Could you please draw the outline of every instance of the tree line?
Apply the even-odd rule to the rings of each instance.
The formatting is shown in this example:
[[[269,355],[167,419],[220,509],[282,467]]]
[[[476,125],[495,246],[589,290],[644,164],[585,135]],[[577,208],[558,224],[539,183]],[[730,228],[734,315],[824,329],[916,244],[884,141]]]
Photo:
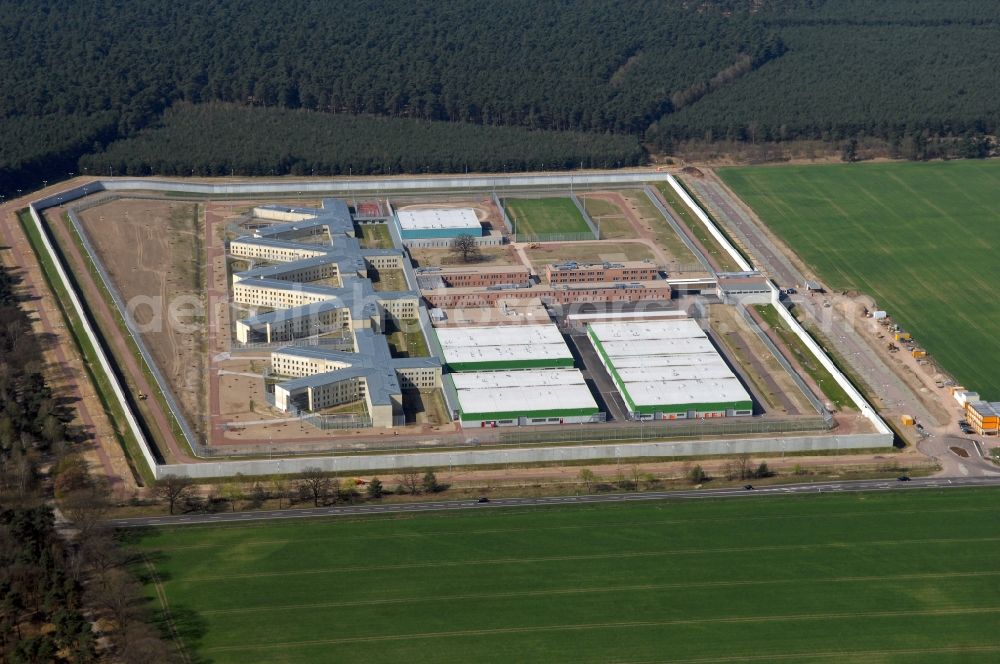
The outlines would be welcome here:
[[[549,142],[545,154],[526,157],[531,164],[580,163],[573,142],[544,138],[543,130],[625,135],[666,153],[688,140],[712,143],[821,140],[833,143],[864,136],[880,137],[989,135],[997,131],[1000,96],[997,29],[1000,5],[973,0],[886,0],[873,4],[856,0],[637,0],[627,3],[586,0],[479,2],[475,0],[375,0],[366,3],[266,2],[262,0],[147,0],[143,2],[52,0],[33,3],[0,1],[0,55],[7,84],[0,91],[0,192],[7,193],[74,172],[77,159],[149,128],[179,122],[162,114],[176,104],[206,105],[215,121],[186,129],[221,151],[233,147],[233,141],[212,141],[218,124],[233,116],[226,106],[310,111],[331,116],[380,116],[401,120],[445,123],[431,160],[382,154],[372,146],[359,158],[373,173],[389,167],[457,169],[466,165],[471,126],[529,128],[532,141]],[[274,143],[286,138],[296,150],[240,150],[256,172],[291,171],[303,157],[302,143],[327,141],[327,130],[318,122],[296,121],[278,128]],[[211,169],[228,154],[200,155],[186,163],[187,141],[176,146],[162,140],[163,168]],[[329,162],[330,173],[350,164],[347,158]],[[484,167],[502,169],[505,159],[480,161]]]
[[[70,662],[84,664],[109,658],[119,661],[158,664],[173,661],[175,650],[162,640],[139,581],[128,568],[135,563],[103,521],[111,505],[108,483],[92,475],[81,452],[92,441],[83,433],[67,426],[70,416],[44,378],[42,345],[49,340],[37,338],[19,301],[18,278],[0,266],[0,661],[22,664],[41,662]],[[51,503],[54,499],[73,526],[73,534],[58,531]]]
[[[712,77],[748,56],[757,61],[775,38],[753,20],[743,0],[715,1],[695,11],[682,1],[639,0],[625,5],[596,0],[484,3],[473,0],[420,1],[382,0],[366,3],[316,3],[309,0],[290,0],[277,5],[263,0],[220,0],[209,4],[187,0],[150,0],[142,2],[50,0],[43,3],[0,3],[0,54],[7,84],[0,92],[0,128],[29,138],[11,142],[8,153],[0,153],[0,192],[24,186],[38,177],[63,177],[71,169],[61,156],[69,150],[79,157],[158,122],[164,110],[177,103],[226,102],[243,106],[308,110],[339,115],[370,115],[476,125],[641,135],[647,125],[671,107],[671,95]],[[464,133],[440,146],[462,152]],[[50,168],[35,167],[35,153],[51,156]],[[266,156],[264,170],[280,165],[282,154]],[[570,162],[575,155],[557,155],[555,162]],[[167,156],[183,161],[179,148]],[[37,129],[58,127],[60,135]]]
[[[341,115],[279,108],[255,108],[230,104],[191,105],[184,102],[167,110],[162,122],[132,138],[113,143],[105,151],[81,158],[80,167],[92,173],[127,175],[313,175],[486,172],[632,166],[645,162],[645,153],[635,136],[578,132],[533,130],[517,127],[498,127],[386,117]]]

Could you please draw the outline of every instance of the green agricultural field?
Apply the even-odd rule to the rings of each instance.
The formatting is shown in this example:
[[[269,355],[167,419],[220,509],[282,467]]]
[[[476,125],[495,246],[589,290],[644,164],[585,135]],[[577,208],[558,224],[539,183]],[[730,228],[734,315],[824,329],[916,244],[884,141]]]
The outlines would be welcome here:
[[[1000,571],[990,564],[1000,543],[1000,523],[993,489],[875,493],[510,509],[485,507],[472,511],[326,520],[293,520],[144,531],[135,543],[155,569],[173,621],[194,662],[478,662],[700,662],[839,661],[892,662],[995,661],[1000,655]]]
[[[985,398],[1000,399],[1000,298],[996,297],[1000,279],[1000,161],[969,161],[934,163],[849,164],[826,166],[791,166],[720,169],[719,174],[832,289],[857,290],[873,296],[879,304],[967,388],[979,391]]]
[[[505,199],[503,203],[518,235],[528,235],[541,236],[553,234],[567,234],[571,233],[590,234],[591,230],[578,209],[570,198],[560,197],[556,198],[522,199]]]

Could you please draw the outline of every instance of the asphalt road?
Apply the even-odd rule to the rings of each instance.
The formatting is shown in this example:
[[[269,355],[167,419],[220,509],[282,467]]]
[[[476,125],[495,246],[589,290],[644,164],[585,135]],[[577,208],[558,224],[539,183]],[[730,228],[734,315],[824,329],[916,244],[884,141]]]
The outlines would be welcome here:
[[[579,354],[579,358],[584,366],[582,371],[585,377],[593,380],[607,408],[609,419],[618,422],[628,422],[628,409],[607,371],[601,362],[590,340],[584,335],[571,335],[571,339]]]
[[[492,499],[487,503],[479,503],[473,500],[451,501],[431,501],[419,503],[362,505],[212,514],[194,514],[110,520],[109,525],[118,528],[216,524],[240,522],[324,517],[464,510],[480,510],[516,507],[533,507],[603,503],[691,500],[719,498],[738,498],[803,494],[857,492],[872,491],[938,489],[969,487],[1000,487],[1000,477],[982,478],[973,477],[947,478],[916,478],[909,481],[887,480],[864,480],[766,486],[750,490],[739,488],[680,490],[672,491],[530,498],[508,498]]]

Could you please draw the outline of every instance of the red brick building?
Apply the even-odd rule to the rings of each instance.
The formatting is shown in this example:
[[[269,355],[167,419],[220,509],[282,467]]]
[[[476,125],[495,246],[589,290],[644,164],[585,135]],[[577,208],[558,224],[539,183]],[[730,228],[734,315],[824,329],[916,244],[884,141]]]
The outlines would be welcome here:
[[[513,300],[523,298],[537,298],[548,304],[568,304],[594,302],[634,302],[656,300],[669,300],[671,296],[671,286],[662,280],[612,284],[604,283],[542,285],[529,288],[495,288],[491,289],[473,288],[443,288],[423,292],[423,296],[429,306],[446,309],[480,307],[492,307],[500,299]]]
[[[585,263],[570,262],[545,265],[546,280],[551,284],[592,283],[603,283],[645,281],[657,279],[659,275],[659,269],[655,264],[649,261],[629,261],[623,262]]]

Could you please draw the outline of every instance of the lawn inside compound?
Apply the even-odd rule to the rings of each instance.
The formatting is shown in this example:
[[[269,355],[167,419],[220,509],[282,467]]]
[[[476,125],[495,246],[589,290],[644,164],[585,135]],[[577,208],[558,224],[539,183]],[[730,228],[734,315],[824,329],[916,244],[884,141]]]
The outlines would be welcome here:
[[[995,508],[996,490],[925,490],[890,492],[531,508],[480,508],[464,511],[153,529],[134,536],[156,571],[175,626],[195,662],[466,662],[867,661],[890,662],[995,661],[1000,655],[1000,574],[991,563],[1000,544],[1000,515]]]
[[[557,198],[522,199],[507,199],[503,201],[507,213],[518,235],[533,236],[544,236],[553,234],[592,233],[579,210],[570,198],[559,197]]]
[[[850,164],[825,166],[791,166],[719,169],[721,178],[834,290],[855,290],[867,293],[967,388],[989,399],[1000,399],[1000,297],[996,297],[1000,279],[1000,161],[967,160],[937,163]]]

